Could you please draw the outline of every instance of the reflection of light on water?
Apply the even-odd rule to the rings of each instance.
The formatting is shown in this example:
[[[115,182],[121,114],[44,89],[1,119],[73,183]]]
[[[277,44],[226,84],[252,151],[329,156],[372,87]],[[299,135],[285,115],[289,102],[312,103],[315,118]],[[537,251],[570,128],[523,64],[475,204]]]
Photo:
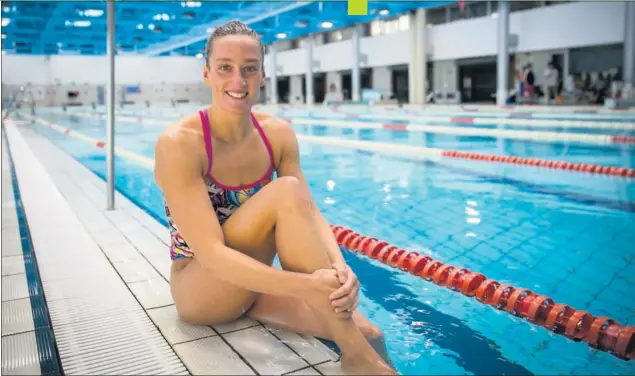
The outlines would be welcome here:
[[[384,184],[383,188],[382,190],[387,193],[389,193],[391,191],[391,187],[390,184]]]
[[[476,234],[472,232],[469,232],[465,234],[465,237],[469,238],[474,237],[476,237]]]
[[[331,205],[335,203],[336,201],[334,199],[327,197],[324,201],[325,204]]]
[[[326,183],[326,187],[328,191],[332,191],[334,188],[336,184],[333,180],[328,180]]]
[[[466,218],[466,220],[467,223],[475,224],[479,224],[481,221],[481,219],[477,217],[470,217]]]

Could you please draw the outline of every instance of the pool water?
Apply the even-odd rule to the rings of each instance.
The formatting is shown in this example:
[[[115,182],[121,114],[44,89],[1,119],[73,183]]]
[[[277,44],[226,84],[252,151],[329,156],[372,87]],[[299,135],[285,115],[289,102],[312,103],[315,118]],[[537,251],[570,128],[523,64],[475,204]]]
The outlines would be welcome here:
[[[382,239],[402,248],[426,254],[442,262],[467,268],[516,287],[523,287],[596,316],[609,316],[623,325],[635,324],[635,193],[635,180],[573,172],[463,160],[422,161],[408,155],[392,156],[300,140],[301,162],[315,200],[330,223],[345,226],[362,234]],[[392,360],[401,374],[635,374],[635,364],[572,341],[455,292],[348,251],[342,252],[362,283],[360,311],[384,331]],[[491,137],[460,137],[417,133],[294,125],[297,134],[388,143],[629,167],[635,166],[635,148],[627,145],[574,145],[505,140]],[[152,170],[116,156],[116,189],[165,223],[161,194],[153,181]],[[33,128],[103,178],[106,171],[104,151],[36,124]],[[118,122],[116,145],[153,159],[154,143],[164,126]],[[99,139],[105,139],[105,120],[51,112],[40,112],[37,116]]]

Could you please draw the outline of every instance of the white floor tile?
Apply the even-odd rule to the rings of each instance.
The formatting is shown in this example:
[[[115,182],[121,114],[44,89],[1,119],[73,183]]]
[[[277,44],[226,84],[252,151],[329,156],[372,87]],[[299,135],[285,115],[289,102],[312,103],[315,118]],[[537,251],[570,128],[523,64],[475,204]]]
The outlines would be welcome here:
[[[216,335],[213,329],[208,326],[196,325],[192,325],[184,322],[179,318],[175,305],[170,305],[172,306],[148,310],[147,313],[157,326],[168,342],[172,345],[179,343]]]
[[[333,375],[337,376],[341,375],[345,375],[341,367],[341,363],[339,362],[329,362],[319,365],[314,366],[318,371],[324,375]]]
[[[157,271],[144,259],[138,259],[136,260],[129,260],[113,262],[113,266],[117,269],[122,279],[127,283],[143,281],[161,277]]]
[[[286,374],[288,375],[321,375],[318,371],[311,367],[310,367],[297,371]]]
[[[247,317],[241,317],[243,318],[226,323],[213,326],[219,333],[223,334],[252,327],[261,325],[256,321]]]
[[[31,305],[29,297],[22,299],[14,300],[6,302],[2,302],[2,336],[31,331],[35,329]]]
[[[174,349],[193,375],[256,375],[224,341],[220,337],[215,336],[175,345]]]
[[[128,284],[129,287],[144,308],[149,309],[173,304],[170,289],[168,283],[161,277],[141,282],[137,282]]]
[[[326,347],[318,341],[313,339],[310,341],[295,333],[280,330],[275,328],[267,327],[272,333],[296,352],[304,359],[313,365],[327,361],[332,360],[332,356],[328,353]]]
[[[2,362],[1,375],[38,375],[41,373],[35,332],[30,332],[7,336],[2,337]]]
[[[26,276],[26,274],[16,274],[18,275],[6,276],[2,276],[2,284],[1,288],[2,294],[2,301],[8,301],[18,299],[28,298],[29,294]]]
[[[2,276],[9,275],[17,274],[21,274],[25,273],[24,256],[22,255],[12,256],[2,257],[1,262]]]
[[[233,348],[243,356],[259,373],[269,375],[278,375],[294,371],[308,366],[309,364],[293,352],[262,326],[258,326],[223,335]]]

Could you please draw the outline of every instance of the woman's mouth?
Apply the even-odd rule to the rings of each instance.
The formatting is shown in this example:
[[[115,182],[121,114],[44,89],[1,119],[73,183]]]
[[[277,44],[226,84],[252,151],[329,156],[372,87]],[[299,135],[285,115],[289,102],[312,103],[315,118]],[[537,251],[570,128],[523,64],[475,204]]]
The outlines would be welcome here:
[[[229,96],[234,99],[244,99],[248,94],[248,92],[243,92],[229,91],[225,91],[225,93]]]

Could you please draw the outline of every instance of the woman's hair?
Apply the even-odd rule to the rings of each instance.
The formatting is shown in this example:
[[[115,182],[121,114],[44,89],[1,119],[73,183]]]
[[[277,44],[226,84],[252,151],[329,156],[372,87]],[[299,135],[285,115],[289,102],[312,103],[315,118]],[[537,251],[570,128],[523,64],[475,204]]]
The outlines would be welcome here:
[[[209,37],[206,44],[205,53],[206,65],[209,65],[209,58],[212,53],[213,42],[216,40],[229,35],[243,35],[250,36],[258,40],[261,48],[261,57],[264,65],[264,46],[258,34],[252,29],[242,22],[234,20],[227,23],[216,28]]]

